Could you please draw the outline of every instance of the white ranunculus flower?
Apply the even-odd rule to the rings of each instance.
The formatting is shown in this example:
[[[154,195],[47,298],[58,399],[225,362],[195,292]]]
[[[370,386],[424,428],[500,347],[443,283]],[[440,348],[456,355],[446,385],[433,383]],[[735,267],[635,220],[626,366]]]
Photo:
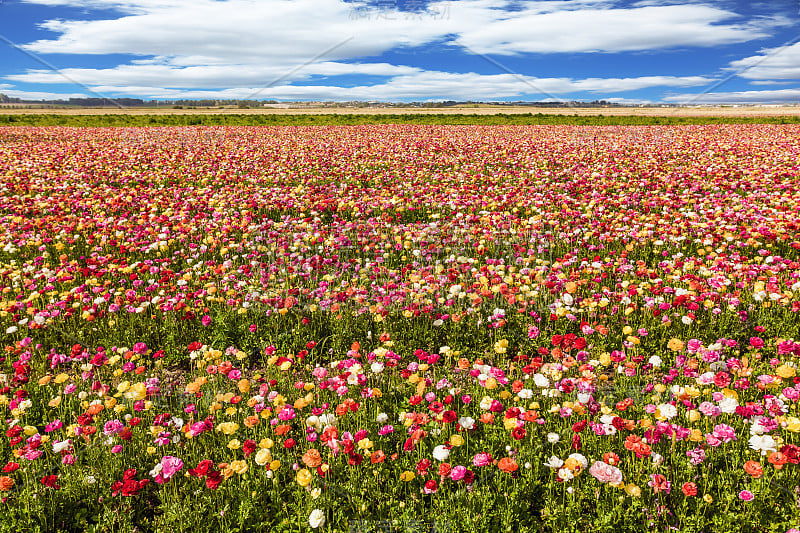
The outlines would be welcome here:
[[[381,373],[384,369],[384,364],[379,362],[374,362],[370,367],[373,373],[377,374]]]
[[[435,447],[432,453],[433,457],[438,461],[443,462],[447,460],[449,456],[450,452],[444,445],[440,445]]]
[[[383,424],[388,421],[388,416],[387,414],[382,412],[378,414],[376,418],[376,422],[380,424]]]
[[[461,417],[458,421],[459,425],[463,428],[467,430],[473,429],[476,420],[470,417]]]
[[[480,408],[485,411],[490,409],[491,406],[493,401],[492,398],[488,397],[489,396],[484,396],[480,403]]]
[[[534,383],[537,387],[542,388],[544,388],[549,387],[550,383],[549,379],[544,376],[544,375],[538,373],[534,375]]]
[[[564,463],[565,462],[556,456],[551,456],[548,460],[548,461],[544,463],[544,465],[550,468],[554,468],[556,469],[561,467]]]
[[[777,452],[777,444],[773,437],[769,435],[752,435],[749,440],[749,447],[752,449],[761,453],[761,455],[766,456],[768,452]]]
[[[587,458],[583,455],[579,453],[573,453],[568,457],[574,459],[581,463],[581,464],[584,469],[588,467],[588,462]]]
[[[658,406],[657,409],[661,416],[668,420],[674,418],[678,413],[677,409],[674,405],[667,403],[663,403]]]
[[[739,405],[737,400],[734,398],[725,398],[719,402],[718,406],[721,412],[727,414],[734,414],[736,409]]]
[[[314,509],[316,510],[312,511],[309,517],[309,525],[313,528],[319,528],[323,526],[325,522],[325,516],[323,511],[319,509]]]
[[[557,433],[552,432],[547,434],[547,439],[550,444],[555,444],[559,442],[560,440],[560,435]]]
[[[62,441],[57,441],[53,443],[53,452],[55,453],[59,453],[64,450],[68,449],[71,445],[71,443],[69,439]]]

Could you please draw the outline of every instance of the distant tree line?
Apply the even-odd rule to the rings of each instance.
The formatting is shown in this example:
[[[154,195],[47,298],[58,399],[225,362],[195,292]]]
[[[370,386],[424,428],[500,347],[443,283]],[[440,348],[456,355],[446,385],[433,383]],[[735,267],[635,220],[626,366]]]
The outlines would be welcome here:
[[[374,107],[411,108],[444,108],[458,106],[498,105],[503,106],[524,106],[550,108],[559,107],[625,107],[620,104],[603,100],[596,100],[591,102],[565,101],[532,102],[528,101],[502,102],[460,101],[412,102],[408,103],[369,101],[328,102],[281,102],[274,100],[196,99],[145,100],[137,98],[105,98],[101,97],[46,100],[27,100],[8,96],[0,92],[0,104],[18,104],[40,106],[87,107],[124,107],[128,108],[145,107],[171,107],[175,108],[218,107],[258,108],[268,104],[290,104],[300,106],[350,107],[361,108]]]

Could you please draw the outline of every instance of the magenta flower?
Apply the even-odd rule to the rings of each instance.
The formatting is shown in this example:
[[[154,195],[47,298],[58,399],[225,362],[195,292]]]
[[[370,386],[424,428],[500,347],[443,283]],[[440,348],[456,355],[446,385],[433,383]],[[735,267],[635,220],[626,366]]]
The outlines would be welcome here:
[[[491,454],[487,453],[477,453],[473,458],[473,465],[479,467],[488,465],[492,462],[492,458]]]
[[[183,468],[184,464],[180,458],[171,456],[164,456],[161,461],[162,468],[161,471],[161,475],[164,479],[168,479],[178,472]]]

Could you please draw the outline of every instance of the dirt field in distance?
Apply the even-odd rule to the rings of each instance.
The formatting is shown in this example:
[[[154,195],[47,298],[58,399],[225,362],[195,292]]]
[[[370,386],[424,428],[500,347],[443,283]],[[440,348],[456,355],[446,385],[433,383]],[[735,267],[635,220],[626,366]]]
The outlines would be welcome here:
[[[2,105],[0,109],[0,114],[59,114],[82,115],[122,114],[139,115],[164,115],[223,114],[277,114],[281,115],[298,114],[412,114],[416,115],[439,114],[476,114],[480,115],[537,113],[548,114],[589,116],[599,115],[610,116],[659,116],[692,117],[718,116],[731,117],[786,116],[800,116],[800,105],[792,106],[746,106],[742,107],[722,106],[666,108],[660,107],[633,107],[583,108],[579,107],[547,108],[516,106],[497,106],[483,105],[479,107],[413,108],[333,108],[306,106],[272,107],[241,109],[233,107],[217,108],[174,109],[170,107],[156,108],[91,108],[69,109],[41,108],[24,108],[16,106]]]

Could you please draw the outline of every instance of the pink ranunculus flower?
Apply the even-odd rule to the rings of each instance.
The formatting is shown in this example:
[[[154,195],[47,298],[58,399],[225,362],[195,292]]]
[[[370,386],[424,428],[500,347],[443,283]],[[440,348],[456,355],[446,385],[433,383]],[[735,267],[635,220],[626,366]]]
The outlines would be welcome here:
[[[488,453],[477,453],[473,458],[473,465],[479,467],[486,466],[492,462],[492,456]]]
[[[622,471],[618,468],[601,461],[595,461],[589,469],[590,474],[599,481],[605,483],[610,483],[616,485],[620,484],[623,478]]]
[[[450,477],[453,481],[457,481],[461,480],[466,476],[467,468],[463,466],[459,465],[452,468],[450,473]]]
[[[180,458],[171,456],[164,456],[161,461],[162,469],[161,474],[165,479],[169,479],[183,468],[184,463]]]
[[[725,424],[719,424],[714,427],[713,435],[727,443],[732,440],[736,440],[736,432],[732,427]]]

